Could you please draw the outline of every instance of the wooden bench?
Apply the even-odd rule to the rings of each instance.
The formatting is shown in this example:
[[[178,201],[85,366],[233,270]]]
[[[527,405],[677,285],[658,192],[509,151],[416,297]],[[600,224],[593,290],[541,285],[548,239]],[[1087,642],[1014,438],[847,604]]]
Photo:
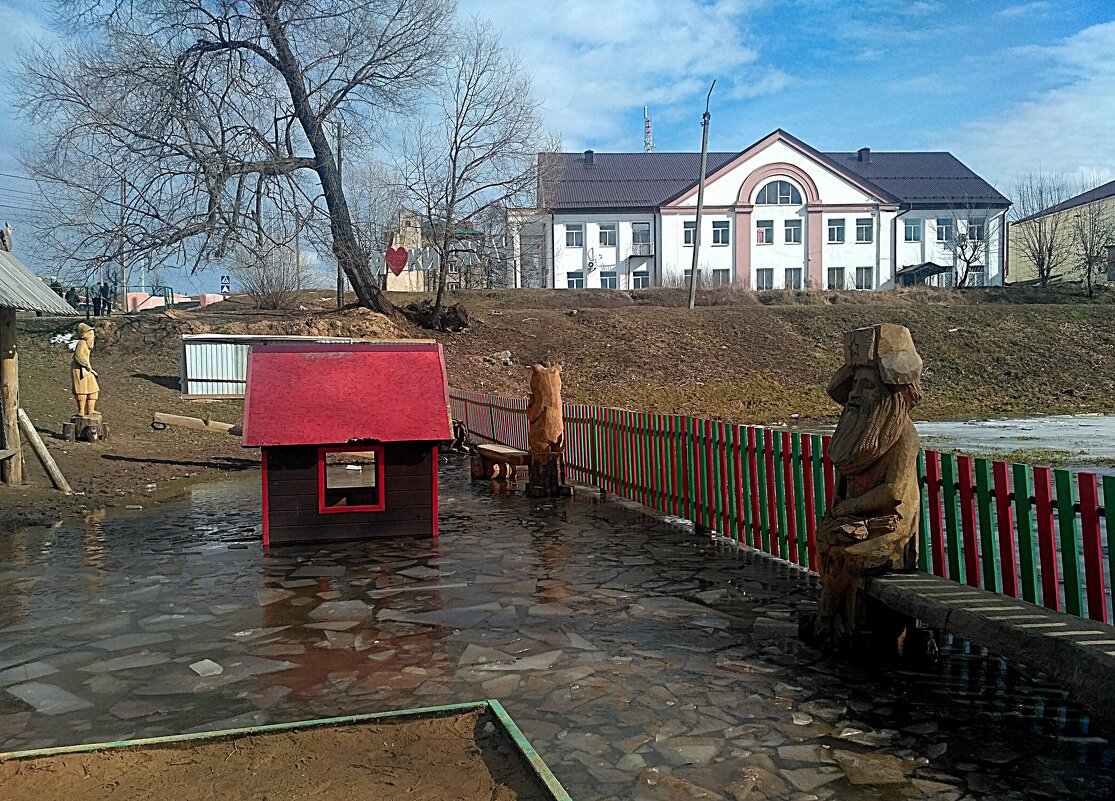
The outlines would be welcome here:
[[[0,449],[0,463],[15,456],[19,451],[16,449]]]
[[[1067,686],[1091,713],[1115,722],[1115,626],[1070,615],[923,573],[887,575],[869,578],[866,587],[868,595],[889,608],[943,632],[948,632],[986,647],[997,656],[1038,669]]]
[[[516,481],[518,477],[516,468],[529,466],[529,454],[524,451],[497,444],[483,444],[476,447],[477,454],[472,460],[472,476],[474,480],[486,480],[491,479]]]

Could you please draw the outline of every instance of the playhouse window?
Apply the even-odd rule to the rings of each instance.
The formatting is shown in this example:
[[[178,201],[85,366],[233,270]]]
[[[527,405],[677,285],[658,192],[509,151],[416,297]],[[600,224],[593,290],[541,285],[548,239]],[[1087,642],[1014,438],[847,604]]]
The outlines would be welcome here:
[[[385,507],[383,479],[384,473],[382,446],[344,446],[318,449],[319,480],[318,503],[320,513],[383,511]]]

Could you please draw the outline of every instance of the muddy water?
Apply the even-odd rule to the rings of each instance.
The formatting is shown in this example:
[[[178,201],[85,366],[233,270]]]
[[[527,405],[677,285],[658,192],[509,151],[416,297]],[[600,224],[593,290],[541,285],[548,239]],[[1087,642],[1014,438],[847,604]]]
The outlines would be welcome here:
[[[158,735],[499,697],[575,798],[690,799],[694,798],[957,799],[964,797],[1106,799],[1115,794],[1115,747],[1058,687],[960,643],[951,643],[941,664],[923,672],[866,669],[823,658],[795,640],[795,607],[816,595],[815,580],[769,558],[704,539],[627,504],[584,493],[576,498],[544,503],[469,483],[463,463],[442,468],[441,539],[260,551],[259,492],[255,474],[202,486],[186,500],[77,525],[27,530],[0,538],[0,750]]]

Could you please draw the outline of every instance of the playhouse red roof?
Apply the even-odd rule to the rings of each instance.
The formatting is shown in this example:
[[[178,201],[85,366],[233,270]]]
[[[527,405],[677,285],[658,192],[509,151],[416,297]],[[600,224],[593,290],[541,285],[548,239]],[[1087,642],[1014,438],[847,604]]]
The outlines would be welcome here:
[[[447,380],[441,346],[434,343],[400,342],[392,343],[254,345],[249,356],[242,443],[246,447],[289,445],[338,444],[364,440],[383,442],[446,440],[451,438]]]

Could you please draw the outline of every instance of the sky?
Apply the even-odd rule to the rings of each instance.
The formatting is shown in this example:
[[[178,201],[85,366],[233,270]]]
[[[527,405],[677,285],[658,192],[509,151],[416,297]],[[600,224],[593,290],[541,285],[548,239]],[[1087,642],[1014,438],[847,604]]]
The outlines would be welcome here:
[[[1021,174],[1038,169],[1109,181],[1115,176],[1115,3],[1110,0],[860,0],[856,2],[821,0],[458,0],[461,13],[488,18],[533,77],[547,124],[568,150],[627,151],[643,149],[642,106],[649,106],[657,150],[699,150],[701,113],[710,82],[717,80],[711,103],[710,150],[738,151],[779,127],[821,150],[948,150],[1009,196],[1011,183]],[[28,135],[10,104],[0,104],[0,220],[25,216],[34,187],[19,178],[18,149]],[[12,43],[51,38],[48,4],[39,0],[0,0],[5,47],[0,48],[0,71],[13,67]],[[8,92],[9,78],[0,74],[0,97]]]

